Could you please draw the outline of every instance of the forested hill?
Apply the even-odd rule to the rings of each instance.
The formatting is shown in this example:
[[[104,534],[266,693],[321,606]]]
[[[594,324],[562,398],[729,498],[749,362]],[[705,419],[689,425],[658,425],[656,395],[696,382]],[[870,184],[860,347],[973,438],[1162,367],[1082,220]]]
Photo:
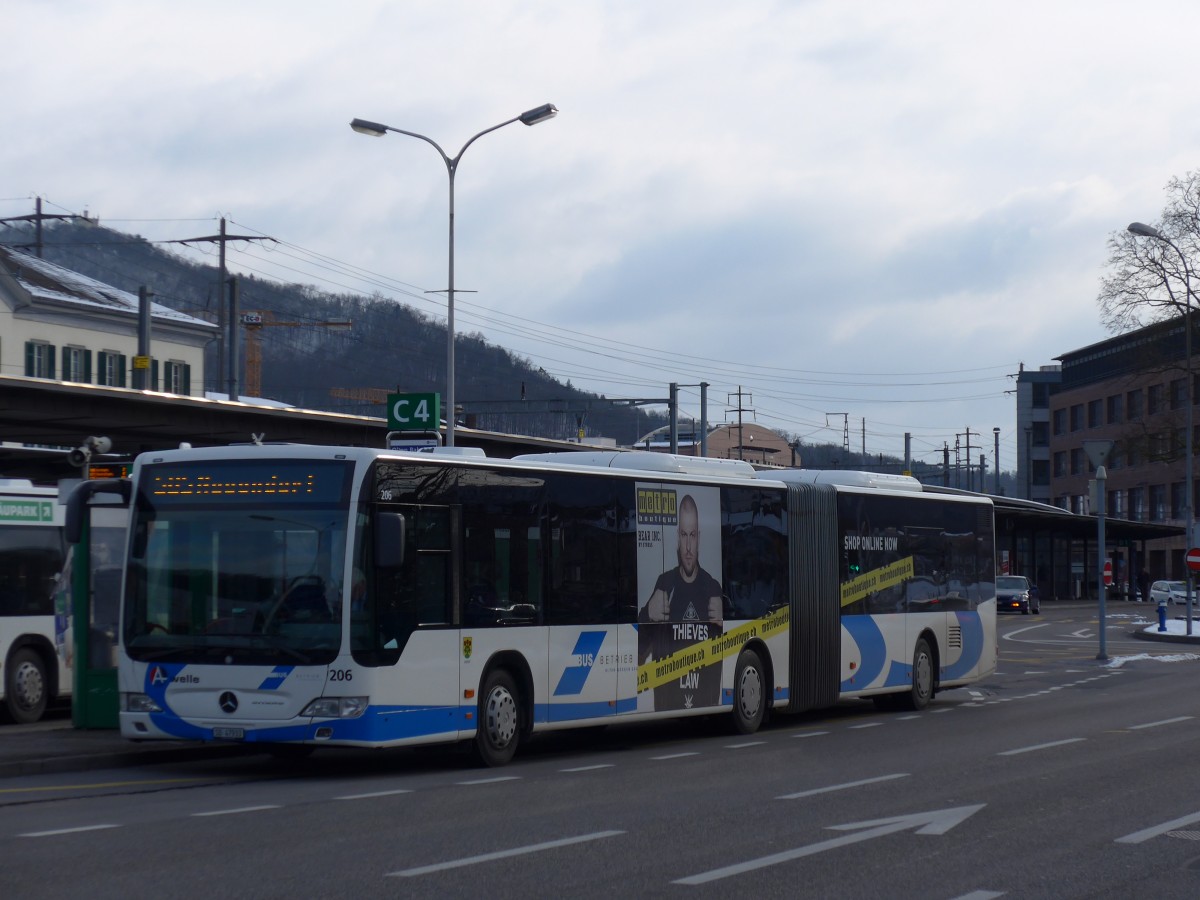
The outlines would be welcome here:
[[[380,391],[445,392],[446,333],[444,324],[400,302],[380,296],[331,293],[308,285],[280,283],[256,277],[240,278],[241,311],[267,311],[275,321],[306,324],[257,329],[262,349],[262,396],[306,408],[383,417],[385,405],[372,397]],[[456,344],[456,396],[469,422],[483,429],[562,439],[575,437],[579,426],[576,410],[600,398],[557,381],[535,365],[478,335],[459,334]],[[65,220],[43,228],[43,258],[131,293],[146,285],[156,302],[210,321],[216,321],[218,268],[197,264],[140,237],[93,224]],[[637,408],[618,408],[588,410],[582,424],[588,437],[609,437],[626,446],[667,420],[664,415],[649,415]],[[6,244],[32,243],[32,229],[6,228],[0,238]],[[208,390],[217,390],[215,346],[207,356]],[[562,412],[523,412],[522,396],[527,408],[541,406],[532,401],[553,401]],[[475,416],[470,401],[506,401],[504,413],[493,402]],[[348,320],[353,324],[348,329],[327,327],[316,323]]]

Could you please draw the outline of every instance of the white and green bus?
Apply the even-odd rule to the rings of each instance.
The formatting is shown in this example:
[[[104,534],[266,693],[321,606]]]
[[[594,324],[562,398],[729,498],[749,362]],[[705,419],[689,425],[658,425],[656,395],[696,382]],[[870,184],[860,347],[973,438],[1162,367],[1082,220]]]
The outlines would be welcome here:
[[[146,452],[133,465],[119,651],[120,731],[129,738],[376,747],[469,741],[483,764],[505,764],[524,741],[541,732],[615,722],[719,714],[739,733],[753,733],[768,715],[823,707],[851,698],[870,698],[882,707],[925,708],[939,690],[966,685],[994,671],[996,657],[994,516],[988,499],[929,492],[911,478],[848,472],[756,471],[746,463],[631,451],[563,453],[496,459],[462,448],[426,454],[292,444]]]
[[[11,721],[28,724],[39,720],[52,700],[71,694],[70,649],[67,631],[69,595],[58,592],[65,556],[63,507],[58,503],[58,488],[38,487],[23,479],[0,478],[0,677],[0,703]],[[56,614],[56,594],[63,607]]]

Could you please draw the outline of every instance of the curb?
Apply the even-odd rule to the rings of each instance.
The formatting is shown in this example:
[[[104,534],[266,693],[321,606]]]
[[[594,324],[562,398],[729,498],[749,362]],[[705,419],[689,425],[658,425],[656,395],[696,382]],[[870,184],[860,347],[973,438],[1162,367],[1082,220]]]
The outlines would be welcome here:
[[[1133,638],[1159,643],[1173,643],[1185,645],[1200,645],[1200,632],[1190,636],[1173,634],[1169,632],[1162,633],[1139,630],[1130,633]]]
[[[103,753],[21,760],[10,762],[0,762],[0,778],[62,773],[104,768],[120,768],[141,765],[154,765],[231,758],[264,752],[261,746],[253,748],[238,745],[220,746],[204,745],[139,749],[130,741],[130,749],[126,751],[110,751]]]

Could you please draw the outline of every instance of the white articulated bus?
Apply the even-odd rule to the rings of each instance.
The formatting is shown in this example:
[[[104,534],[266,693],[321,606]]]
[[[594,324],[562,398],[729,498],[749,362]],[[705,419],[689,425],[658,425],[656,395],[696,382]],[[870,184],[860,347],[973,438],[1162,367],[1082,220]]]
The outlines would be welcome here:
[[[796,471],[757,473],[746,463],[629,451],[562,453],[493,460],[469,449],[428,454],[290,444],[147,452],[134,465],[119,652],[120,727],[125,737],[375,747],[470,741],[483,764],[503,765],[525,739],[539,732],[626,720],[724,714],[737,732],[754,733],[769,712],[797,712],[851,698],[872,698],[882,707],[925,708],[937,690],[968,684],[995,670],[994,511],[986,498],[930,493],[909,477]]]
[[[69,592],[58,592],[59,577],[64,565],[63,507],[59,504],[57,488],[37,487],[27,480],[0,478],[0,700],[9,718],[18,723],[37,722],[51,700],[71,693],[67,626],[69,622]],[[62,608],[56,611],[56,594]]]

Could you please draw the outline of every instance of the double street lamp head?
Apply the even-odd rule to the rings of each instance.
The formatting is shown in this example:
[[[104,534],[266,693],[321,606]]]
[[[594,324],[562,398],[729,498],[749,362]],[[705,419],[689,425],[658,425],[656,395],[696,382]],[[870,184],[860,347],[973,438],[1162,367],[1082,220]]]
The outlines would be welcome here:
[[[519,121],[528,126],[535,125],[553,118],[558,114],[558,108],[552,104],[548,103],[541,106],[525,111],[513,120],[508,121]],[[355,132],[376,137],[382,137],[389,131],[397,130],[384,124],[356,118],[351,121],[350,126]]]
[[[454,180],[458,164],[463,154],[478,138],[518,121],[526,125],[531,126],[555,117],[559,111],[553,104],[547,103],[485,129],[472,136],[452,159],[437,142],[422,134],[355,117],[349,125],[355,132],[380,138],[390,131],[422,140],[434,147],[444,161],[449,179],[448,257],[447,318],[447,353],[445,401],[447,409],[445,431],[445,445],[452,448],[455,444],[455,339],[454,316],[455,289],[454,268]]]

